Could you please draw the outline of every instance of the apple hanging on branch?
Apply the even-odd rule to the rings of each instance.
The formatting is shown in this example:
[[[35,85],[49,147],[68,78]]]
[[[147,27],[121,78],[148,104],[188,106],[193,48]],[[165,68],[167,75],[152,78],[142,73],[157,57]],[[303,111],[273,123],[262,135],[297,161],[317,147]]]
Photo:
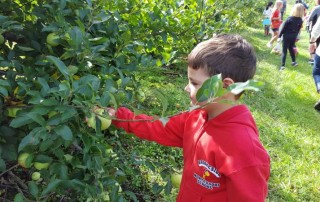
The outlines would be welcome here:
[[[34,167],[38,170],[47,169],[49,167],[50,163],[46,162],[46,163],[39,162],[35,162],[34,165]]]
[[[48,44],[54,47],[59,45],[60,43],[60,39],[59,35],[53,32],[53,33],[48,34],[46,40]]]
[[[171,180],[172,186],[179,189],[180,187],[182,178],[182,174],[178,174],[176,173],[177,174],[172,174],[171,176]]]
[[[31,180],[38,181],[40,179],[41,175],[39,172],[33,172],[31,178],[33,179]]]
[[[89,127],[93,128],[93,129],[97,130],[97,126],[96,121],[99,120],[101,123],[101,130],[105,130],[110,127],[112,121],[111,120],[108,116],[110,116],[106,113],[105,109],[97,107],[93,107],[95,108],[93,109],[90,117],[86,117],[86,121]],[[98,119],[96,119],[97,117]]]
[[[32,162],[31,164],[33,157],[31,154],[24,152],[22,153],[18,156],[18,163],[21,167],[26,168],[30,168],[32,166]]]

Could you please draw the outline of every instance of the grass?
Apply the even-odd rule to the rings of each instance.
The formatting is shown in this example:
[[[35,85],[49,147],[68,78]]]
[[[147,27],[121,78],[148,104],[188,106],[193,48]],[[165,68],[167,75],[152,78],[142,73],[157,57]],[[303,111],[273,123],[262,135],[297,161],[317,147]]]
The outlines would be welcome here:
[[[320,201],[320,164],[318,160],[320,157],[320,145],[319,126],[320,114],[313,109],[313,105],[320,97],[316,92],[315,86],[312,76],[312,67],[308,62],[309,55],[308,50],[308,34],[302,29],[301,38],[297,45],[299,52],[297,59],[299,67],[291,67],[291,59],[289,55],[287,57],[287,68],[283,71],[277,71],[281,64],[281,57],[271,54],[269,50],[265,45],[271,37],[264,37],[262,28],[255,29],[251,28],[243,35],[250,36],[248,40],[253,44],[256,50],[258,58],[258,70],[255,78],[265,82],[265,87],[261,92],[250,94],[244,98],[244,102],[248,104],[254,115],[260,131],[261,139],[269,153],[271,158],[271,176],[269,186],[269,201]]]
[[[299,66],[295,67],[291,67],[291,59],[288,54],[286,69],[280,72],[281,58],[270,53],[270,49],[266,48],[266,44],[270,38],[263,36],[263,27],[257,28],[249,28],[245,33],[241,33],[255,48],[258,59],[258,67],[255,79],[265,82],[265,86],[260,92],[246,93],[243,97],[242,102],[247,104],[252,111],[260,132],[260,137],[271,158],[271,175],[269,183],[269,192],[268,201],[276,202],[283,201],[287,202],[300,201],[320,201],[320,145],[319,126],[320,114],[313,109],[314,104],[320,97],[316,92],[314,82],[312,76],[312,67],[308,62],[309,55],[308,50],[308,34],[302,29],[301,38],[297,45],[299,52],[297,59]],[[169,104],[169,112],[174,113],[187,108],[189,100],[187,95],[183,92],[183,88],[186,84],[187,80],[186,75],[186,67],[181,67],[180,70],[173,70],[153,69],[149,71],[145,71],[140,75],[143,86],[161,88],[167,96]],[[154,114],[160,113],[159,104],[149,113]],[[177,108],[176,103],[181,103],[181,107]],[[172,74],[169,72],[174,72],[179,74]]]

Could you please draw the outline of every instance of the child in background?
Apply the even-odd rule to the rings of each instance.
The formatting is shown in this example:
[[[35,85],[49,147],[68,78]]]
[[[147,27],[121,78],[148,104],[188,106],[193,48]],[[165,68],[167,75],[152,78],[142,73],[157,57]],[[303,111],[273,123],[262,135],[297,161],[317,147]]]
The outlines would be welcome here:
[[[283,18],[286,12],[286,9],[287,5],[286,7],[287,3],[286,0],[282,0],[283,4],[283,6],[281,10],[281,20],[283,20]]]
[[[240,96],[229,93],[216,99],[214,103],[198,103],[196,99],[196,93],[205,81],[214,75],[221,74],[224,87],[226,88],[235,82],[244,82],[254,77],[256,69],[256,58],[253,47],[239,35],[219,34],[208,40],[198,44],[188,56],[188,83],[185,90],[189,95],[192,104],[204,107],[173,116],[165,125],[160,121],[144,114],[136,115],[127,108],[122,107],[117,110],[109,109],[109,114],[118,118],[112,122],[116,127],[125,129],[129,133],[134,133],[137,137],[168,146],[183,148],[184,165],[181,185],[177,201],[182,202],[216,201],[220,202],[245,201],[264,202],[268,192],[268,181],[270,173],[270,161],[269,156],[259,139],[258,130],[252,114],[244,104],[236,104]]]
[[[283,2],[281,0],[277,0],[275,4],[274,5],[273,11],[271,17],[271,26],[273,33],[271,40],[267,43],[267,47],[270,48],[272,48],[273,42],[277,40],[278,38],[279,33],[279,29],[281,25],[282,22],[281,17],[281,9],[283,5]]]
[[[282,42],[282,63],[280,69],[280,70],[284,70],[285,66],[286,59],[287,53],[288,49],[292,60],[292,66],[296,66],[298,65],[296,61],[295,52],[294,47],[295,49],[295,43],[297,39],[299,33],[302,27],[303,23],[304,9],[304,5],[300,3],[294,5],[292,9],[291,16],[288,17],[284,23],[280,31],[279,38],[283,37]]]
[[[309,52],[311,53],[315,53],[314,60],[313,70],[312,72],[314,80],[317,93],[320,94],[320,46],[317,46],[316,40],[320,37],[320,18],[318,18],[312,30],[310,39],[309,44]],[[320,112],[320,99],[319,101],[315,103],[314,108],[316,110],[319,112]]]
[[[310,13],[306,18],[306,24],[307,30],[309,34],[309,40],[310,40],[312,29],[315,24],[316,23],[318,18],[320,15],[320,0],[315,0],[315,6]],[[314,63],[314,54],[316,53],[310,53],[310,57],[308,62],[313,65]],[[316,45],[319,46],[320,42],[320,38],[319,37],[316,41]]]
[[[266,36],[270,35],[269,31],[270,31],[271,20],[270,20],[272,13],[272,8],[273,2],[269,2],[266,7],[266,8],[263,12],[264,20],[263,18],[264,31],[264,35]]]

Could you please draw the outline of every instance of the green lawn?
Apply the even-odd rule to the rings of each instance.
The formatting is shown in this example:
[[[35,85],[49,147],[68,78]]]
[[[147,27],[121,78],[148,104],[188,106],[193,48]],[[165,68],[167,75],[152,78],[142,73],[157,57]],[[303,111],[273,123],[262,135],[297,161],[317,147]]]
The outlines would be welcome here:
[[[280,72],[278,69],[281,65],[280,56],[270,54],[270,49],[266,48],[266,44],[270,37],[263,37],[263,29],[255,29],[251,28],[245,35],[254,46],[256,50],[258,58],[258,70],[255,78],[265,82],[265,87],[261,92],[248,94],[243,101],[249,105],[255,117],[260,131],[260,135],[263,142],[271,157],[271,175],[269,191],[269,201],[320,201],[320,165],[319,161],[320,157],[320,129],[319,131],[320,114],[313,109],[314,103],[320,99],[320,95],[316,93],[314,82],[312,76],[312,67],[308,62],[309,55],[308,50],[308,33],[303,29],[301,35],[301,40],[296,44],[299,50],[299,54],[297,58],[298,67],[291,67],[291,57],[288,54],[286,69]]]

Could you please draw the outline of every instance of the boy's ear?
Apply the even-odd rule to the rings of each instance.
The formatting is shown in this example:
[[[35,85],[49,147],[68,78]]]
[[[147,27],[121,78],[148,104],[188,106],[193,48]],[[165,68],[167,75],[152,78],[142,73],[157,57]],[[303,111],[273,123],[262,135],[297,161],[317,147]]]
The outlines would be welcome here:
[[[223,82],[223,88],[226,88],[235,82],[230,78],[224,78],[222,82]]]

